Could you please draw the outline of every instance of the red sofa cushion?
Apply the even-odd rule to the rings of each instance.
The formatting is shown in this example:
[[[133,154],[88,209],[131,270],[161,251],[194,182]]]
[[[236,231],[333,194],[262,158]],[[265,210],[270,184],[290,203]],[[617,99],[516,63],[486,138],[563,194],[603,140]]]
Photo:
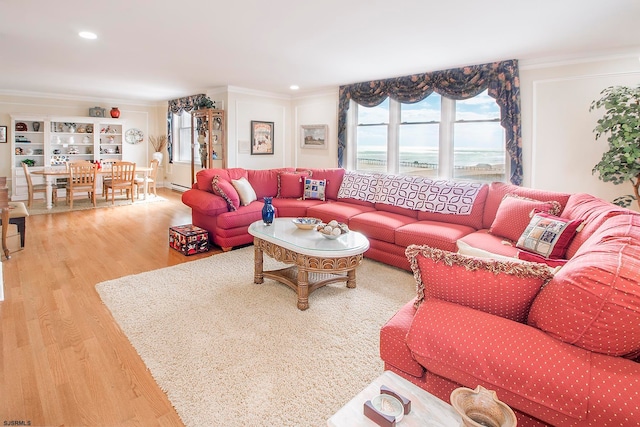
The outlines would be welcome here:
[[[406,342],[416,360],[429,371],[469,387],[481,385],[496,392],[500,399],[511,406],[555,425],[574,425],[577,420],[585,420],[590,403],[588,399],[590,390],[589,376],[591,353],[583,349],[557,341],[541,331],[526,325],[456,304],[432,298],[425,301],[418,309],[408,334]]]
[[[349,228],[355,231],[359,231],[369,238],[394,243],[396,230],[404,225],[417,221],[415,219],[404,215],[382,211],[374,211],[362,213],[351,218],[348,224]]]
[[[489,191],[484,208],[483,217],[483,228],[489,229],[495,218],[499,207],[503,199],[506,194],[515,194],[519,196],[542,201],[556,201],[561,204],[561,209],[564,209],[571,194],[565,193],[555,192],[522,187],[501,182],[492,182],[489,187]]]
[[[302,197],[304,188],[304,181],[309,175],[305,173],[291,172],[280,172],[277,177],[278,183],[277,198],[293,198],[297,199]]]
[[[353,217],[361,213],[375,211],[374,206],[356,205],[339,201],[337,202],[320,202],[320,203],[310,207],[307,211],[307,216],[321,219],[323,222],[327,223],[334,219],[339,222],[345,223],[349,225],[349,220]]]
[[[240,205],[240,198],[238,193],[233,185],[229,181],[225,179],[220,177],[219,175],[215,175],[212,181],[212,187],[214,194],[215,194],[223,198],[228,205],[229,211],[233,211],[237,210]]]
[[[640,215],[619,215],[608,220],[603,229],[592,237],[596,242],[582,248],[556,275],[535,300],[527,323],[547,332],[559,340],[593,351],[614,356],[632,355],[640,351],[640,247],[637,234],[640,229]]]
[[[417,221],[397,228],[395,232],[395,243],[400,246],[407,247],[411,245],[426,245],[450,251],[456,251],[456,243],[458,239],[474,231],[474,229],[468,226],[450,223],[444,223],[436,221]]]
[[[214,176],[218,175],[222,178],[230,181],[233,179],[238,179],[242,177],[247,178],[247,170],[240,168],[234,168],[222,169],[215,168],[211,169],[202,169],[196,173],[196,185],[198,189],[212,193],[213,191],[211,184]]]
[[[266,197],[276,197],[278,190],[278,176],[280,172],[287,171],[293,171],[293,168],[282,168],[280,169],[248,170],[247,171],[247,178],[256,193],[258,200],[260,200]]]
[[[271,202],[277,211],[277,217],[299,217],[308,216],[307,212],[310,207],[324,203],[324,202],[317,200],[303,200],[287,198],[276,198]]]
[[[192,208],[193,212],[198,212],[202,214],[211,216],[211,218],[215,218],[217,215],[228,212],[229,210],[228,206],[224,199],[209,192],[198,191],[197,189],[191,189],[184,192],[181,197],[182,202],[186,205]]]
[[[216,218],[216,233],[220,229],[231,229],[241,227],[245,228],[244,232],[247,233],[246,228],[252,223],[262,219],[261,211],[264,204],[258,201],[255,201],[246,206],[240,206],[236,211],[219,214]]]
[[[492,259],[467,256],[426,246],[413,245],[407,248],[406,255],[410,262],[417,286],[416,306],[430,298],[436,298],[459,304],[519,322],[525,322],[531,304],[543,285],[553,277],[548,266],[536,263],[501,261]]]
[[[582,244],[609,218],[617,215],[631,213],[628,209],[622,208],[591,195],[584,193],[572,194],[560,216],[569,219],[579,219],[583,221],[583,228],[570,243],[566,253],[567,258],[573,257]]]
[[[339,191],[345,171],[345,169],[339,168],[317,169],[299,168],[295,170],[302,172],[311,171],[311,177],[316,180],[326,180],[325,193],[326,199],[337,200]]]
[[[519,196],[507,194],[501,202],[495,218],[490,228],[491,233],[508,239],[514,242],[518,240],[530,222],[532,212],[534,211],[557,215],[560,213],[560,206],[558,202],[552,201],[538,201],[533,199],[523,198]]]

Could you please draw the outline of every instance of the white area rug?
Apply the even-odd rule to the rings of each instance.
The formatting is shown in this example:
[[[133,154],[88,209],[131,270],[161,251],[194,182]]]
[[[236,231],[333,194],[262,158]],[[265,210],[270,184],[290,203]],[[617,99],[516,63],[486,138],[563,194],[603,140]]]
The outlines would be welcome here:
[[[384,370],[379,355],[379,329],[392,315],[415,295],[415,286],[412,274],[366,259],[357,271],[357,288],[349,289],[341,282],[317,290],[310,295],[310,308],[304,312],[297,309],[295,292],[285,285],[268,279],[261,286],[253,283],[253,246],[175,266],[101,283],[95,286],[101,297],[187,426],[324,426],[328,418]],[[281,265],[265,255],[265,270]]]

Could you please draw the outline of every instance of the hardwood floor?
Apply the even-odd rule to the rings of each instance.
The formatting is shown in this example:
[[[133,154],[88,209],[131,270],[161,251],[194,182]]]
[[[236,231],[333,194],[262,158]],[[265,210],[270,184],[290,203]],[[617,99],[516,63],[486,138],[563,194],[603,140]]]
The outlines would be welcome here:
[[[0,421],[3,425],[62,426],[106,426],[125,425],[148,426],[178,426],[182,423],[166,396],[157,385],[143,363],[98,296],[94,286],[99,282],[207,257],[221,251],[215,250],[187,258],[168,247],[168,226],[191,223],[191,210],[180,202],[180,193],[160,188],[158,193],[169,201],[130,206],[31,216],[27,217],[25,249],[12,253],[11,260],[3,260],[5,301],[0,302],[0,341],[2,345],[0,356]]]

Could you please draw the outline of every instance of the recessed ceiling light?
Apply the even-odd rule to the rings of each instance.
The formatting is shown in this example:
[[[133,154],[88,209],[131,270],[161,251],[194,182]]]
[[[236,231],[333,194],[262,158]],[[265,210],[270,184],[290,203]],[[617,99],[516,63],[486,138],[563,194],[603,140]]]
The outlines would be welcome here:
[[[297,85],[291,85],[290,88],[292,90],[298,90],[299,88],[299,86]]]
[[[79,31],[79,36],[86,39],[92,39],[90,40],[97,39],[97,35],[95,33],[86,31],[81,31],[80,33]]]

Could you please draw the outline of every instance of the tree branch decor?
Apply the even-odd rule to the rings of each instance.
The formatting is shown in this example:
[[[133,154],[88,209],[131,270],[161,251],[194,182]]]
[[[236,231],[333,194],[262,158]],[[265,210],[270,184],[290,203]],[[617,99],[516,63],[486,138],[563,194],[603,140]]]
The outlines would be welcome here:
[[[597,125],[594,129],[596,140],[606,134],[609,148],[603,155],[601,159],[592,170],[593,174],[598,173],[599,178],[605,182],[611,182],[616,185],[629,181],[633,187],[634,194],[618,197],[612,202],[620,206],[627,207],[635,200],[640,208],[640,85],[634,88],[622,86],[605,88],[601,93],[601,98],[592,102],[589,111],[602,108],[606,109],[603,116],[597,121]]]
[[[165,135],[161,135],[157,137],[149,135],[149,140],[155,151],[156,152],[161,152],[163,151],[167,144],[167,136]]]

